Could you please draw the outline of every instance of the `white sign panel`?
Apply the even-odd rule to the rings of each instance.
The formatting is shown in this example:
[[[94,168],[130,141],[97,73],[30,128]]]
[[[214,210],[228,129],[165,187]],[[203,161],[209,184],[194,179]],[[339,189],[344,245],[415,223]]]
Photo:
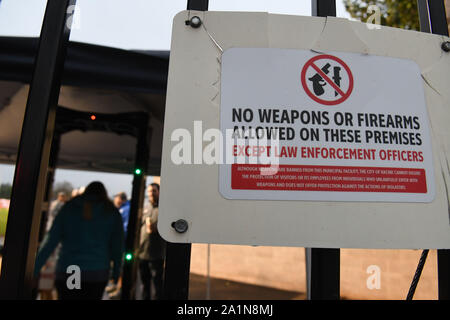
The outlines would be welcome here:
[[[363,23],[337,18],[308,17],[255,13],[182,11],[174,19],[165,114],[158,229],[163,237],[170,242],[309,247],[314,248],[420,248],[439,249],[450,248],[450,124],[450,53],[442,52],[441,45],[446,37],[386,27],[370,28]],[[197,15],[203,23],[197,29],[185,23]]]
[[[434,197],[434,177],[429,124],[420,69],[413,60],[351,53],[333,52],[322,54],[306,50],[259,48],[231,48],[224,52],[222,59],[220,120],[223,137],[231,129],[236,142],[229,150],[236,159],[235,163],[222,164],[220,171],[220,192],[228,199],[347,201],[431,202]],[[259,157],[271,158],[273,163],[260,164]]]

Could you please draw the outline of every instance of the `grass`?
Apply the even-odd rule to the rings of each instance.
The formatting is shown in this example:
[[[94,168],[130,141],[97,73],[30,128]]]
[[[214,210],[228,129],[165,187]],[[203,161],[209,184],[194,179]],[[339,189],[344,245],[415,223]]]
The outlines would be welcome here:
[[[6,225],[7,220],[8,210],[4,208],[0,208],[0,236],[4,236],[5,235]]]

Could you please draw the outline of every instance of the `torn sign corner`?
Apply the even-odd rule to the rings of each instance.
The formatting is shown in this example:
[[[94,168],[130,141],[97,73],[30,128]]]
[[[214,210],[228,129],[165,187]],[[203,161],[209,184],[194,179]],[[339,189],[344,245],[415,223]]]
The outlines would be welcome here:
[[[327,17],[324,21],[324,27],[311,49],[315,51],[338,51],[357,52],[367,54],[369,53],[369,48],[365,42],[360,38],[353,28],[352,23],[348,19],[332,17]]]

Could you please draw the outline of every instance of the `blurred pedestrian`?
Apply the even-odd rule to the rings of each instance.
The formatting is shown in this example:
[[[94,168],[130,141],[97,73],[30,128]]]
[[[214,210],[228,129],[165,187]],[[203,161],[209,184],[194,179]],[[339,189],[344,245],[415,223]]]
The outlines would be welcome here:
[[[114,196],[113,201],[115,206],[119,211],[121,215],[122,219],[124,234],[124,242],[126,239],[127,231],[129,218],[130,208],[130,202],[127,198],[126,192],[120,192]],[[120,276],[116,284],[111,282],[106,288],[106,290],[109,294],[109,298],[113,300],[120,299],[121,295],[122,280],[122,276]]]
[[[124,239],[123,234],[123,228],[120,214],[108,198],[104,185],[99,182],[92,182],[87,187],[82,195],[76,197],[65,204],[56,216],[51,228],[41,245],[35,262],[35,276],[37,276],[48,258],[59,243],[61,243],[61,248],[56,267],[56,277],[55,284],[58,294],[58,298],[62,300],[73,300],[77,299],[96,300],[101,299],[110,274],[111,262],[113,262],[113,278],[117,282],[121,269]]]
[[[120,192],[114,196],[114,204],[115,206],[119,211],[121,215],[123,223],[123,227],[125,236],[126,239],[126,234],[128,225],[130,208],[130,202],[127,198],[127,196],[125,192]]]
[[[47,233],[50,229],[56,216],[60,210],[67,201],[68,200],[67,196],[65,192],[59,192],[57,196],[56,200],[52,201],[50,205],[48,217],[47,218],[46,231]]]
[[[71,198],[74,198],[79,195],[78,193],[78,189],[73,189],[71,194]]]
[[[159,196],[159,184],[153,183],[147,187],[147,192],[149,200],[144,209],[141,226],[140,246],[138,255],[139,263],[139,267],[143,290],[142,296],[143,300],[158,300],[162,298],[163,272],[166,246],[166,242],[160,235],[157,228]]]
[[[59,245],[47,260],[45,264],[40,273],[38,286],[40,299],[43,300],[54,300],[54,296],[53,292],[54,290],[55,274],[57,258],[59,253]],[[50,230],[56,216],[67,200],[67,195],[63,192],[59,192],[56,200],[52,201],[49,210],[47,218],[46,229],[47,234]]]

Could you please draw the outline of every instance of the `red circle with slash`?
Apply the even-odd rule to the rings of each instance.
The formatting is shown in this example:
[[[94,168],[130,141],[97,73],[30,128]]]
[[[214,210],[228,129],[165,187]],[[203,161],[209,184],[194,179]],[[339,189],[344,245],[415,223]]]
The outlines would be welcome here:
[[[301,73],[301,80],[303,88],[310,98],[317,102],[321,104],[328,105],[336,105],[341,103],[347,99],[350,95],[353,89],[353,82],[354,84],[352,73],[350,69],[346,63],[340,59],[334,56],[325,54],[316,56],[307,61],[304,66]],[[309,68],[313,68],[322,78],[325,81],[338,93],[340,97],[335,100],[325,100],[320,98],[315,94],[311,91],[307,85],[306,78],[306,73]],[[347,91],[345,92],[336,85],[333,80],[328,77],[315,63],[316,61],[325,59],[332,60],[338,63],[344,69],[348,76],[349,84]]]

